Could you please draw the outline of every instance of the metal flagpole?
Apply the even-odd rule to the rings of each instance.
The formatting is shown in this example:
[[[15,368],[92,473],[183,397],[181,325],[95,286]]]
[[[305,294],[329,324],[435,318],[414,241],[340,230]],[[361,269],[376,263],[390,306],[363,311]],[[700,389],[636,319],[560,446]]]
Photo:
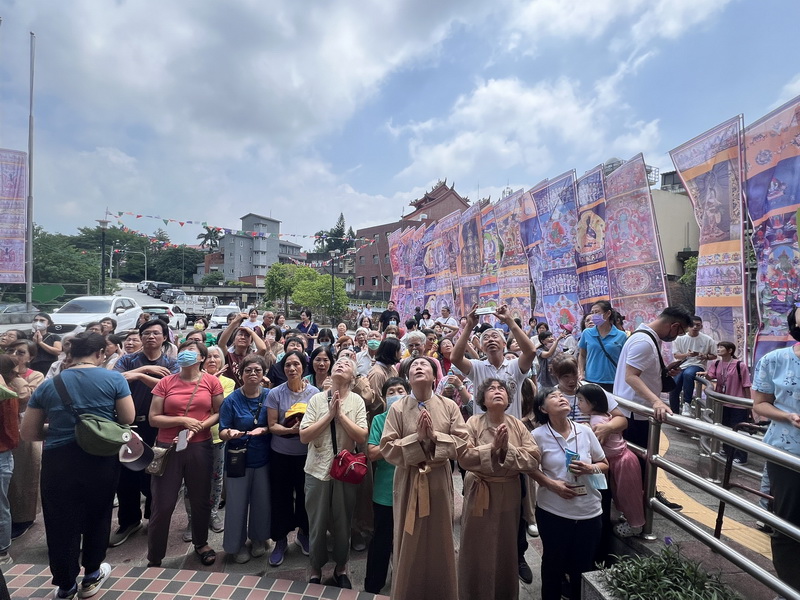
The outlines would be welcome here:
[[[26,284],[26,311],[32,312],[33,246],[33,223],[34,207],[33,184],[33,137],[34,127],[33,104],[34,76],[35,34],[30,31],[30,79],[29,102],[28,160],[28,178],[26,250],[25,276]]]

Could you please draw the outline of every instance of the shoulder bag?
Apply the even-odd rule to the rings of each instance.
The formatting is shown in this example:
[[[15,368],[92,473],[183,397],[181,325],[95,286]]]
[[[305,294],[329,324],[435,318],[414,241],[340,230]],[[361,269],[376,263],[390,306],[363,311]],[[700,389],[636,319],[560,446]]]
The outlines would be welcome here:
[[[228,447],[226,444],[225,463],[225,473],[227,477],[234,478],[239,478],[244,476],[246,472],[246,461],[247,449],[250,439],[249,435],[242,446],[236,447]],[[253,428],[247,431],[251,431],[257,427],[264,400],[263,388],[260,395],[258,406],[253,419]],[[245,392],[241,392],[243,396]]]
[[[668,393],[672,391],[676,388],[676,383],[673,377],[669,373],[664,363],[659,346],[658,340],[647,330],[636,330],[631,335],[638,333],[644,333],[654,342],[659,360],[661,372],[661,391],[664,393]]]
[[[115,421],[89,413],[79,414],[75,407],[60,374],[53,378],[54,385],[64,407],[72,413],[75,418],[75,436],[77,444],[87,453],[98,456],[113,456],[118,454],[120,447],[128,442],[132,438],[130,426],[120,424]]]
[[[604,345],[602,337],[598,330],[598,341],[601,347],[601,349],[606,356],[613,365],[616,370],[617,364],[617,360],[611,357],[611,356],[607,351]]]
[[[330,421],[331,434],[334,457],[330,470],[330,474],[331,478],[347,483],[354,484],[360,484],[366,475],[368,469],[366,457],[364,453],[360,453],[354,454],[345,449],[338,451],[335,423],[335,419]],[[328,397],[329,403],[333,395],[329,390]]]
[[[171,445],[165,448],[156,446],[152,448],[154,455],[153,459],[149,465],[144,469],[146,473],[153,476],[162,476],[166,468],[168,459],[175,447],[174,441]],[[191,396],[183,415],[185,417],[188,413],[202,378],[202,376],[197,382]]]

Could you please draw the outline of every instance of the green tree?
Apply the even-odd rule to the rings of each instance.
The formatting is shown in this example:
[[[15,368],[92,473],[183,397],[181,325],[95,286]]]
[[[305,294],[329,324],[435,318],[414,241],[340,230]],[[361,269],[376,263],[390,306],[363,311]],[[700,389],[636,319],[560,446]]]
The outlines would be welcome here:
[[[198,234],[196,239],[201,240],[200,246],[204,248],[208,246],[209,251],[213,252],[219,245],[221,236],[219,231],[216,227],[203,226],[204,231],[206,232]]]
[[[695,311],[696,282],[698,261],[698,257],[690,257],[683,263],[684,273],[678,280],[678,285],[671,288],[675,291],[671,298],[671,303],[676,304],[683,305],[691,311]]]
[[[185,246],[165,248],[158,253],[153,261],[150,271],[153,279],[172,283],[177,285],[192,284],[193,276],[197,270],[197,264],[203,262],[204,252]]]
[[[348,249],[355,246],[355,235],[351,227],[347,230],[343,213],[340,214],[334,227],[329,230],[320,230],[315,235],[319,237],[315,242],[315,250],[318,252],[329,252],[333,250],[339,250],[343,253]],[[345,241],[345,237],[351,238]]]
[[[268,301],[283,299],[284,312],[288,312],[288,299],[293,293],[299,283],[305,281],[313,281],[318,277],[318,273],[313,269],[309,267],[294,264],[276,263],[271,266],[265,279],[265,296]]]
[[[99,285],[100,271],[100,249],[94,250],[83,250],[74,246],[72,237],[59,234],[52,234],[45,231],[39,226],[34,226],[33,252],[34,252],[33,283],[85,283],[90,280],[93,290]]]
[[[202,276],[200,284],[204,286],[210,286],[217,285],[224,280],[224,275],[219,271],[212,271]]]
[[[345,282],[339,278],[334,278],[333,305],[331,303],[332,299],[331,278],[315,273],[316,278],[302,280],[298,282],[292,294],[292,298],[295,303],[308,308],[314,313],[328,315],[332,322],[336,322],[336,316],[342,314],[348,305],[348,299],[345,289]]]

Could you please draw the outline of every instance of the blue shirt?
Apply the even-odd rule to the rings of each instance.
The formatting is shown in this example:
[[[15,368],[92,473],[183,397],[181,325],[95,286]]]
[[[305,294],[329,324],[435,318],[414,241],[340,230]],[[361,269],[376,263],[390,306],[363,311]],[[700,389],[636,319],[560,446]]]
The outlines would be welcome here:
[[[76,368],[63,371],[61,377],[72,401],[73,406],[79,414],[88,413],[116,421],[116,401],[130,395],[130,389],[126,380],[121,374],[102,368]],[[76,418],[73,413],[64,406],[52,379],[43,382],[34,392],[27,406],[45,411],[49,426],[44,445],[45,450],[62,446],[74,441]]]
[[[159,358],[153,361],[149,360],[143,351],[138,352],[121,356],[113,368],[120,373],[139,368],[143,366],[163,366],[170,370],[170,373],[175,374],[180,370],[175,359],[170,358],[166,354],[162,354]],[[130,385],[131,394],[133,398],[136,410],[136,415],[147,417],[149,414],[150,405],[152,401],[152,389],[141,381],[133,381]],[[144,426],[149,427],[148,420],[144,419]],[[136,422],[137,426],[142,426],[142,422]]]
[[[774,406],[788,413],[800,413],[800,362],[792,347],[773,350],[761,358],[756,365],[752,380],[752,389],[767,394],[774,395]],[[789,423],[772,421],[764,437],[764,442],[772,446],[800,456],[800,430]]]
[[[382,458],[372,463],[375,469],[373,487],[373,501],[378,504],[385,506],[393,506],[393,480],[396,466]],[[372,445],[379,446],[385,423],[388,414],[388,410],[376,416],[375,416],[372,422],[369,435],[368,444]]]
[[[614,361],[618,363],[621,351],[627,339],[626,333],[612,326],[610,332],[602,338],[602,346],[600,339],[600,333],[596,327],[586,329],[582,333],[578,348],[586,350],[585,377],[587,381],[595,383],[614,384],[616,372],[616,365]],[[613,357],[613,361],[608,358]]]
[[[220,409],[219,424],[220,431],[227,429],[235,429],[241,431],[245,431],[268,426],[267,409],[267,399],[270,393],[265,387],[258,398],[248,398],[243,392],[241,387],[226,397]],[[271,434],[252,436],[227,441],[228,447],[234,448],[242,447],[247,440],[246,467],[251,468],[259,468],[268,465]],[[257,414],[257,423],[253,423]],[[259,401],[262,405],[259,412]]]

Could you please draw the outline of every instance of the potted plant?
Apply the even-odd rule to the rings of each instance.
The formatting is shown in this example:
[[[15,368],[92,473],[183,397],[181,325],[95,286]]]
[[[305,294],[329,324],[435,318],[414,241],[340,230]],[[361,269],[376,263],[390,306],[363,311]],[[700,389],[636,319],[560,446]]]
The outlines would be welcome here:
[[[699,563],[693,562],[681,555],[679,545],[673,544],[668,540],[668,544],[658,554],[615,557],[617,561],[614,565],[592,574],[587,573],[584,585],[584,598],[603,598],[621,600],[720,600],[743,600],[740,596],[723,583],[717,574],[709,574],[704,571]],[[587,586],[593,588],[594,595],[587,594]]]

